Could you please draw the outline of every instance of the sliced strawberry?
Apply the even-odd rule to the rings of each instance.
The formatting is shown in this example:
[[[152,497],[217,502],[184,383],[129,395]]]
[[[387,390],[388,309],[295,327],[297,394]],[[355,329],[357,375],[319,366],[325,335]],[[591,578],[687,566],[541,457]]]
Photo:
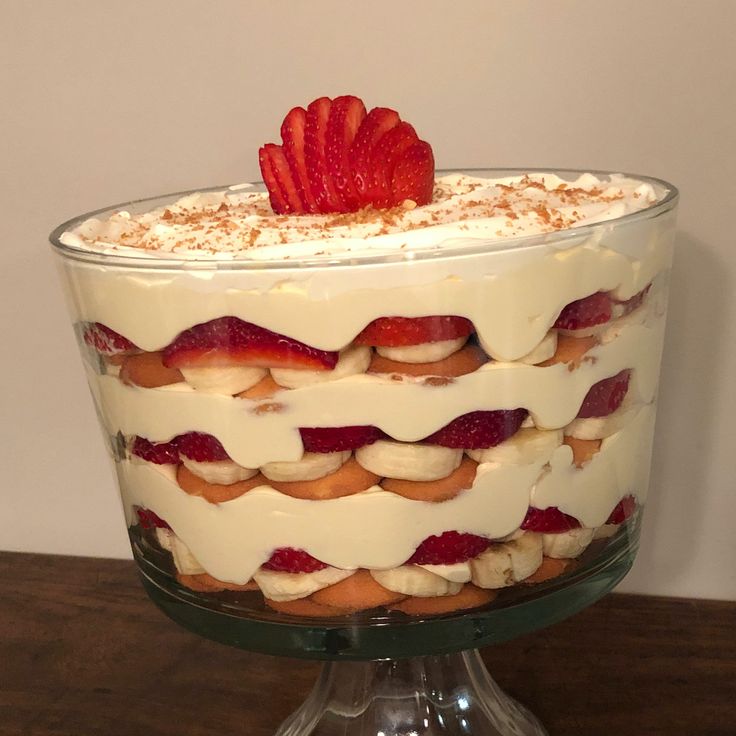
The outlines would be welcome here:
[[[274,164],[271,156],[266,147],[265,145],[259,149],[259,164],[263,180],[268,190],[270,203],[273,210],[276,214],[287,214],[289,210],[288,198],[281,188],[279,181],[274,170]]]
[[[92,347],[100,353],[108,356],[124,354],[134,352],[138,350],[137,346],[128,339],[99,322],[87,323],[84,329],[83,336],[84,342]]]
[[[196,432],[190,432],[178,436],[175,441],[180,453],[190,459],[199,462],[213,462],[217,461],[230,460],[229,456],[220,442],[213,436],[208,434]]]
[[[137,507],[136,512],[140,525],[145,529],[153,529],[158,528],[171,529],[171,527],[154,512],[148,509]]]
[[[272,143],[268,143],[262,148],[259,158],[268,158],[271,171],[286,204],[285,214],[303,214],[306,210],[300,196],[286,157],[282,147]]]
[[[470,335],[474,329],[471,321],[465,318],[456,316],[430,316],[416,318],[394,317],[379,318],[368,324],[353,341],[357,344],[386,347],[395,347],[408,346],[453,339]]]
[[[602,417],[609,415],[619,408],[628,390],[631,375],[631,371],[626,369],[612,377],[600,381],[592,386],[586,396],[577,417],[581,418]]]
[[[370,154],[370,161],[371,175],[368,197],[375,208],[387,208],[392,206],[391,182],[395,165],[405,151],[412,146],[419,140],[413,127],[408,123],[402,121],[382,136],[374,145]]]
[[[283,150],[285,155],[305,211],[309,213],[317,213],[319,210],[309,182],[305,160],[304,145],[306,118],[306,111],[301,107],[295,107],[288,113],[283,122],[280,130],[283,143]]]
[[[179,454],[177,445],[175,441],[167,442],[153,443],[146,439],[136,436],[131,449],[132,454],[155,464],[177,464],[179,461]]]
[[[424,540],[409,559],[406,564],[453,564],[466,561],[475,557],[482,553],[491,545],[491,541],[485,537],[454,531],[447,531],[438,536],[431,536]]]
[[[432,200],[434,185],[434,174],[435,164],[431,146],[424,141],[418,141],[405,150],[398,158],[394,167],[391,179],[391,204],[395,206],[401,205],[405,200],[412,200],[418,205],[428,204]]]
[[[306,119],[304,145],[305,160],[308,177],[319,211],[323,213],[340,212],[346,211],[327,167],[326,156],[326,136],[329,117],[332,105],[330,98],[322,97],[315,100],[308,106]]]
[[[549,507],[543,510],[530,506],[520,528],[526,531],[532,531],[542,533],[562,533],[581,526],[579,521],[575,518],[562,512],[556,507]]]
[[[349,154],[349,149],[366,114],[366,110],[362,100],[353,96],[348,95],[335,98],[332,103],[326,132],[325,157],[327,168],[340,198],[347,211],[356,211],[364,205],[354,185],[350,167]]]
[[[621,524],[631,517],[635,511],[637,506],[636,500],[633,496],[628,495],[619,502],[613,510],[606,523],[616,525]]]
[[[323,453],[338,452],[357,449],[370,444],[385,436],[381,430],[374,426],[367,425],[363,426],[351,426],[331,428],[299,428],[305,452]]]
[[[612,305],[610,296],[605,292],[598,292],[587,297],[570,303],[564,307],[554,324],[557,329],[576,330],[590,327],[608,322],[612,315]]]
[[[231,316],[216,319],[193,327],[181,333],[163,352],[163,363],[168,367],[245,365],[265,367],[298,368],[317,370],[330,370],[337,364],[338,352],[320,350]]]
[[[371,110],[363,120],[352,144],[349,153],[350,166],[356,191],[360,200],[365,204],[370,202],[370,190],[372,183],[372,174],[370,154],[376,142],[386,133],[399,124],[400,120],[398,113],[392,109],[377,107]]]
[[[524,408],[513,410],[477,411],[460,416],[444,427],[423,440],[423,442],[458,449],[482,449],[495,446],[512,436],[518,431],[528,413]]]
[[[303,550],[286,547],[275,550],[267,562],[262,565],[262,567],[269,570],[296,573],[308,573],[317,571],[329,567]]]
[[[612,300],[619,308],[619,316],[624,316],[632,312],[640,306],[643,302],[651,288],[651,283],[642,290],[629,299],[624,301]]]

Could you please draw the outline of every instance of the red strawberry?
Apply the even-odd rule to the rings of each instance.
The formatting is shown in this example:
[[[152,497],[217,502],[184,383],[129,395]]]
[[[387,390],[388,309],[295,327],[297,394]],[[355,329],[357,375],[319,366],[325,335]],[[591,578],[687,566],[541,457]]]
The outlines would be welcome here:
[[[284,214],[288,213],[289,209],[288,199],[282,189],[275,172],[273,162],[271,157],[264,146],[259,149],[259,165],[263,179],[269,193],[269,200],[273,211],[277,214]]]
[[[554,324],[554,327],[569,330],[576,330],[590,327],[607,322],[612,318],[611,297],[606,292],[598,292],[587,297],[572,302],[564,307]]]
[[[354,185],[349,160],[349,149],[366,114],[365,106],[359,98],[349,95],[334,98],[331,107],[326,134],[325,157],[327,168],[337,191],[347,211],[355,211],[361,208],[362,202]]]
[[[86,324],[83,334],[83,338],[85,343],[104,355],[118,355],[137,351],[138,349],[131,341],[101,323],[96,322]]]
[[[268,143],[259,150],[259,161],[265,182],[269,173],[275,179],[278,190],[282,196],[284,202],[277,202],[277,206],[285,208],[278,211],[274,208],[278,214],[303,214],[306,210],[300,198],[297,186],[291,172],[286,156],[282,147],[272,143]]]
[[[447,531],[438,536],[431,536],[424,540],[409,559],[406,564],[454,564],[474,558],[483,552],[491,545],[491,541],[485,537],[454,531]]]
[[[179,452],[175,441],[167,442],[153,443],[146,439],[136,436],[131,449],[132,454],[155,464],[177,464],[179,461]]]
[[[140,525],[145,529],[153,529],[157,528],[172,529],[169,525],[156,514],[152,511],[148,509],[137,507],[136,510]]]
[[[308,177],[319,211],[325,213],[346,211],[327,166],[326,157],[326,137],[330,111],[332,106],[332,101],[326,97],[322,97],[315,100],[308,106],[306,119],[304,145],[305,160]]]
[[[352,426],[332,428],[299,428],[305,451],[319,453],[337,452],[356,449],[372,443],[383,437],[384,433],[376,427],[369,425],[365,426]]]
[[[323,351],[234,317],[222,317],[193,327],[181,333],[163,352],[163,363],[168,367],[244,365],[266,367],[299,368],[318,370],[331,370],[337,363],[338,355],[337,351]]]
[[[386,108],[376,107],[371,110],[364,119],[350,148],[349,157],[355,188],[361,201],[365,204],[370,201],[369,193],[372,180],[372,174],[370,156],[371,151],[376,142],[387,132],[396,126],[401,121],[396,111]]]
[[[481,449],[496,446],[517,432],[528,413],[524,408],[514,410],[476,411],[460,416],[444,427],[423,440],[423,442],[458,449]]]
[[[562,512],[556,507],[549,507],[543,510],[530,506],[520,528],[523,530],[544,533],[560,533],[581,527],[580,523],[577,519]]]
[[[391,187],[393,172],[397,162],[401,158],[405,151],[419,141],[414,129],[408,122],[401,122],[379,138],[370,153],[370,163],[372,174],[368,195],[373,206],[377,208],[387,208],[393,206]]]
[[[273,553],[267,562],[262,565],[263,568],[270,570],[294,573],[308,573],[317,571],[329,567],[303,550],[286,547],[277,549]]]
[[[628,390],[631,371],[626,369],[612,377],[603,380],[593,385],[586,395],[577,417],[581,418],[602,417],[609,415],[619,408]]]
[[[385,317],[377,319],[367,325],[353,341],[357,344],[388,347],[408,346],[453,339],[470,335],[473,331],[473,324],[466,318],[454,316],[430,316],[413,318],[397,317]]]
[[[227,460],[231,459],[220,442],[213,436],[208,434],[196,432],[190,432],[179,436],[174,441],[181,454],[192,460],[199,462],[209,462]]]
[[[621,524],[631,517],[636,509],[637,505],[636,499],[632,496],[628,495],[621,500],[612,511],[606,523],[616,525]]]
[[[434,185],[434,172],[435,164],[431,146],[424,141],[418,141],[404,151],[396,162],[391,179],[391,203],[395,206],[401,205],[405,200],[412,200],[418,205],[428,204],[432,200]]]
[[[295,107],[286,116],[281,127],[281,134],[283,142],[283,149],[291,171],[293,179],[296,184],[300,199],[306,212],[311,213],[319,212],[315,198],[312,192],[307,173],[304,150],[304,140],[306,120],[306,111],[301,107]]]
[[[640,306],[643,302],[651,288],[651,283],[642,290],[629,299],[624,301],[614,300],[612,301],[622,309],[620,316],[624,316],[632,312]]]

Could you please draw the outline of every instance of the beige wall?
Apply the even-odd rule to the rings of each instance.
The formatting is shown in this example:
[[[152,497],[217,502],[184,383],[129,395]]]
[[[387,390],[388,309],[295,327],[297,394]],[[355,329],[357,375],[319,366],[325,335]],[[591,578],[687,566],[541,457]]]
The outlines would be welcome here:
[[[275,137],[278,123],[288,108],[323,94],[358,93],[370,104],[396,107],[434,146],[439,166],[549,166],[586,167],[650,173],[677,182],[682,191],[679,243],[665,362],[652,494],[639,562],[622,588],[632,591],[736,599],[735,547],[736,507],[736,339],[736,246],[731,225],[736,209],[736,45],[736,3],[729,0],[696,2],[667,0],[512,2],[300,2],[36,0],[30,3],[4,0],[0,39],[2,182],[2,384],[0,548],[121,557],[128,554],[119,508],[44,237],[64,217],[129,198],[256,177],[256,146]]]

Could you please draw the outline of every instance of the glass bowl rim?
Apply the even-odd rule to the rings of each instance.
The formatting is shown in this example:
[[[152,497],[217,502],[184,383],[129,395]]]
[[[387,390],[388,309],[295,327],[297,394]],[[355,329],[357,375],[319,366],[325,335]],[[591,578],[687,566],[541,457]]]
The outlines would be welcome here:
[[[162,257],[132,253],[133,247],[119,253],[101,252],[60,242],[62,235],[92,217],[150,203],[160,206],[191,194],[227,191],[234,184],[188,190],[132,200],[101,208],[76,216],[58,225],[49,235],[49,240],[55,251],[63,257],[99,265],[156,270],[184,269],[268,271],[273,270],[301,270],[403,263],[428,260],[455,259],[459,257],[540,247],[554,242],[558,248],[562,242],[586,237],[599,230],[655,218],[673,210],[679,199],[679,191],[675,186],[665,180],[654,177],[617,171],[570,169],[540,167],[506,168],[457,168],[436,170],[437,176],[459,173],[478,176],[491,174],[499,177],[538,173],[578,177],[586,173],[601,178],[619,175],[652,185],[665,191],[663,198],[643,209],[617,217],[576,227],[539,234],[515,236],[492,241],[476,237],[467,237],[468,244],[447,249],[437,247],[358,255],[352,252],[337,255],[333,257],[309,256],[293,260],[273,259],[255,259],[243,257],[224,257],[220,254],[203,257]],[[263,185],[263,181],[255,181],[254,186]]]

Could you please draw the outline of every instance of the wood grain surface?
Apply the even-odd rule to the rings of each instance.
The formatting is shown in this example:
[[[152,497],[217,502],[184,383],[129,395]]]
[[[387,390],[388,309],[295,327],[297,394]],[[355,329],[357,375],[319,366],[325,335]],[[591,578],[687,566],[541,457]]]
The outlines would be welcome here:
[[[0,736],[268,736],[301,701],[314,682],[320,664],[253,654],[200,639],[170,622],[147,600],[131,562],[0,552]],[[736,603],[614,595],[555,627],[483,651],[490,671],[505,690],[531,708],[546,725],[551,736],[649,736],[736,736]]]

